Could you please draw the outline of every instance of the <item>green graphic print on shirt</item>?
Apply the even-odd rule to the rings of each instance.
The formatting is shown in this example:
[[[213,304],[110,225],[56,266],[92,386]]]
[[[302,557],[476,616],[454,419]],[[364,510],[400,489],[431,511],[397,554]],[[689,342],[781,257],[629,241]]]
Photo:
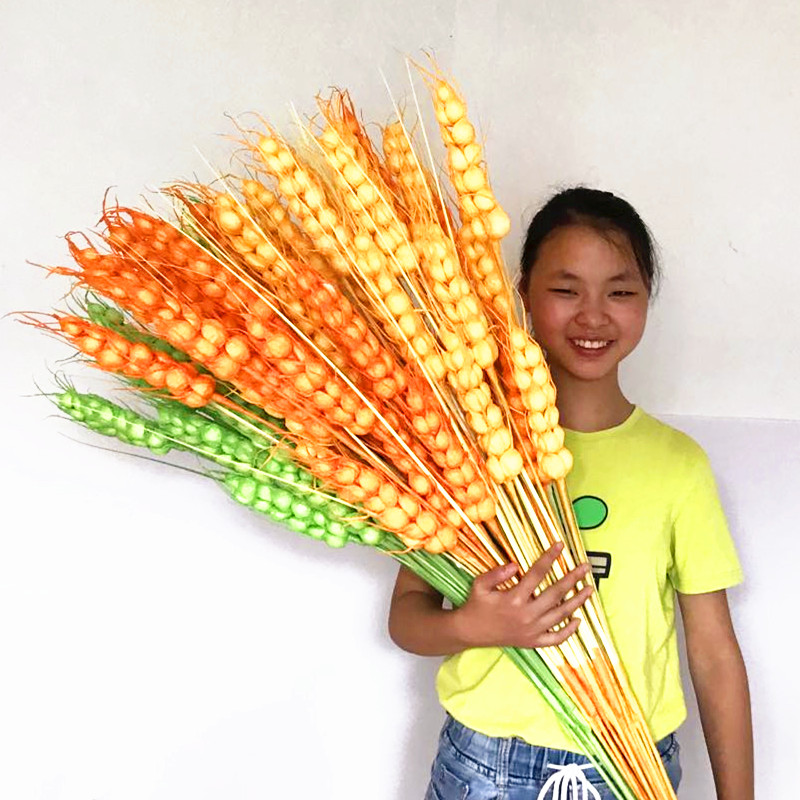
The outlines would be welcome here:
[[[598,497],[591,495],[585,495],[574,499],[573,507],[578,525],[581,530],[593,530],[599,528],[608,518],[609,510],[605,501]],[[586,550],[587,556],[592,567],[592,572],[595,582],[599,586],[600,580],[609,577],[611,572],[612,557],[610,552]]]

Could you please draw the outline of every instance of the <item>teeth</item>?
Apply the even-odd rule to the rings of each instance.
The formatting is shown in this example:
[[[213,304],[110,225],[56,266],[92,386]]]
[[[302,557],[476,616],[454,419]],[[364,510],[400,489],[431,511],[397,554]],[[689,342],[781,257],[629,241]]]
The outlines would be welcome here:
[[[606,346],[610,343],[610,340],[588,340],[576,339],[572,341],[574,341],[577,346],[588,349],[599,349]]]

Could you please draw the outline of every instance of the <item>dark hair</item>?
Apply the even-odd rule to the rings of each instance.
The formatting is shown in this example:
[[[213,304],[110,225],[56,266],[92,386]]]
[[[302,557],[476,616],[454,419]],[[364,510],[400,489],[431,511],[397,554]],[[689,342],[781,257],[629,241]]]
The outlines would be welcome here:
[[[585,225],[593,228],[603,235],[617,233],[626,236],[649,294],[653,296],[657,289],[661,273],[658,263],[653,239],[646,225],[632,206],[626,201],[609,192],[578,186],[558,192],[535,214],[527,230],[521,257],[520,289],[524,291],[542,243],[555,229],[573,225]]]

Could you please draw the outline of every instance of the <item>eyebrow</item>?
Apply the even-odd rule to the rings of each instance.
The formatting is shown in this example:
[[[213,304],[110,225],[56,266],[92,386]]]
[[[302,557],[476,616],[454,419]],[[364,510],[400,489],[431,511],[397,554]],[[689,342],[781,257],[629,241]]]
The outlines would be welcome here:
[[[637,274],[632,270],[628,270],[624,272],[616,274],[609,279],[609,281],[614,282],[623,282],[627,281],[636,280]]]
[[[611,282],[623,282],[636,279],[636,274],[630,269],[615,275],[608,279]],[[565,269],[560,269],[552,276],[558,279],[573,280],[580,280],[580,277],[572,273]]]

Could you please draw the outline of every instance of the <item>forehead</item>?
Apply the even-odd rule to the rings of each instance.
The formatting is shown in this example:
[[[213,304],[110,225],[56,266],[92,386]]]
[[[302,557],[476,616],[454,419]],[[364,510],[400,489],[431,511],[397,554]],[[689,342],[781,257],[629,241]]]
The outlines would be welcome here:
[[[555,229],[540,245],[532,274],[553,277],[589,279],[642,279],[639,268],[627,237],[615,231],[601,232],[586,225],[571,225]]]

